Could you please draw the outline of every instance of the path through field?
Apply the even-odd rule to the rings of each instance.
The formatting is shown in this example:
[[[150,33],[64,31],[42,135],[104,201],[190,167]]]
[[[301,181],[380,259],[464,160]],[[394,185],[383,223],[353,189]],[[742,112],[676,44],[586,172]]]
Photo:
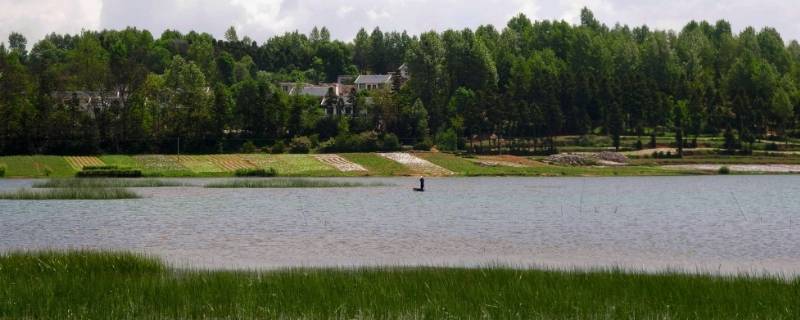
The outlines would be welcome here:
[[[380,156],[394,161],[404,165],[410,168],[418,174],[433,176],[442,176],[453,175],[453,172],[437,165],[408,153],[400,152],[396,152],[392,153],[379,153]]]
[[[340,156],[335,154],[321,154],[314,157],[321,162],[331,166],[342,172],[367,171],[363,166],[347,160]]]

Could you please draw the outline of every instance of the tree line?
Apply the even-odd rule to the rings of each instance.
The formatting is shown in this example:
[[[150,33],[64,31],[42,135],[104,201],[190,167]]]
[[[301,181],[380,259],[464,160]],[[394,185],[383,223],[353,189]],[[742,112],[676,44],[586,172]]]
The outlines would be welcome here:
[[[405,142],[455,148],[454,140],[468,143],[491,136],[533,139],[546,149],[554,146],[552,138],[559,135],[608,134],[618,147],[620,135],[639,135],[639,145],[654,144],[657,133],[674,132],[688,138],[706,134],[723,134],[743,148],[760,137],[796,135],[800,109],[800,45],[794,40],[787,45],[775,28],[756,30],[749,27],[735,35],[727,21],[687,23],[679,32],[621,25],[608,26],[600,22],[585,8],[577,26],[563,21],[532,21],[522,14],[512,18],[502,30],[490,25],[461,30],[433,31],[411,36],[405,32],[359,31],[351,42],[332,40],[327,28],[315,28],[308,35],[296,31],[274,36],[260,44],[229,29],[222,40],[205,33],[166,30],[156,39],[149,31],[136,29],[88,31],[75,35],[52,33],[28,49],[27,40],[17,32],[10,35],[7,44],[0,45],[0,154],[174,152],[176,141],[189,152],[231,152],[248,142],[266,145],[302,136],[320,144],[359,135],[396,136]],[[277,82],[333,82],[341,75],[392,73],[405,62],[412,78],[400,88],[359,93],[358,103],[368,111],[364,117],[327,117],[317,98],[285,94]],[[95,110],[82,110],[80,96],[62,98],[53,93],[74,91],[97,92],[114,97]]]

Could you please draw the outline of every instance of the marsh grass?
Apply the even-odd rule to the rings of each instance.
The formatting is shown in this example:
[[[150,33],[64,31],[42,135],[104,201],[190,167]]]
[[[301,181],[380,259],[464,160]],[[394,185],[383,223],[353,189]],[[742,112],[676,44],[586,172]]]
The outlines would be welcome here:
[[[97,319],[142,318],[193,319],[197,318],[342,319],[478,319],[730,319],[796,319],[800,309],[797,299],[800,288],[800,281],[764,277],[626,273],[618,270],[584,271],[556,271],[497,268],[432,268],[299,269],[255,272],[241,271],[201,271],[172,268],[156,259],[126,253],[82,252],[5,253],[0,257],[0,318]]]
[[[21,189],[15,192],[9,193],[0,193],[0,200],[102,200],[125,199],[131,199],[140,198],[140,196],[130,190],[119,188],[60,188],[56,189],[50,189],[39,191],[25,189]]]
[[[386,184],[377,182],[369,183],[346,181],[321,180],[313,179],[298,179],[275,178],[271,179],[247,179],[229,180],[217,182],[213,182],[204,186],[207,188],[337,188],[360,187],[374,187],[387,186]]]
[[[114,179],[92,178],[83,178],[81,179],[51,179],[47,181],[34,183],[32,188],[133,188],[156,187],[175,187],[184,186],[187,184],[176,181],[170,181],[155,179]]]

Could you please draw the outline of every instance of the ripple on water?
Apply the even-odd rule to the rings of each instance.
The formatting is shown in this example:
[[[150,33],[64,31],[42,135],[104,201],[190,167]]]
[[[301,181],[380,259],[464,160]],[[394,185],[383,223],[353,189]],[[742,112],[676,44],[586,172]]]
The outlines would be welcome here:
[[[749,271],[800,274],[800,190],[800,176],[701,176],[691,177],[572,178],[452,178],[428,179],[428,193],[409,192],[417,180],[409,178],[379,179],[395,186],[372,188],[299,189],[210,189],[191,187],[138,189],[145,199],[102,201],[0,201],[0,250],[51,248],[111,248],[158,254],[177,264],[213,268],[265,268],[299,266],[405,265],[478,265],[493,264],[597,267],[618,266],[650,270],[673,268],[726,272]],[[0,180],[0,192],[31,185],[31,180]],[[200,186],[207,180],[187,180]]]

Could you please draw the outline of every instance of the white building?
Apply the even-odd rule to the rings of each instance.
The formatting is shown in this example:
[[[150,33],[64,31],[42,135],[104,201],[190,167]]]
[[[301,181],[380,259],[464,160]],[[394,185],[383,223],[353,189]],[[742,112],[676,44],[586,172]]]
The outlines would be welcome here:
[[[386,75],[361,75],[356,79],[354,83],[358,91],[359,90],[367,90],[386,89],[390,89],[392,85],[392,77],[391,73]]]

